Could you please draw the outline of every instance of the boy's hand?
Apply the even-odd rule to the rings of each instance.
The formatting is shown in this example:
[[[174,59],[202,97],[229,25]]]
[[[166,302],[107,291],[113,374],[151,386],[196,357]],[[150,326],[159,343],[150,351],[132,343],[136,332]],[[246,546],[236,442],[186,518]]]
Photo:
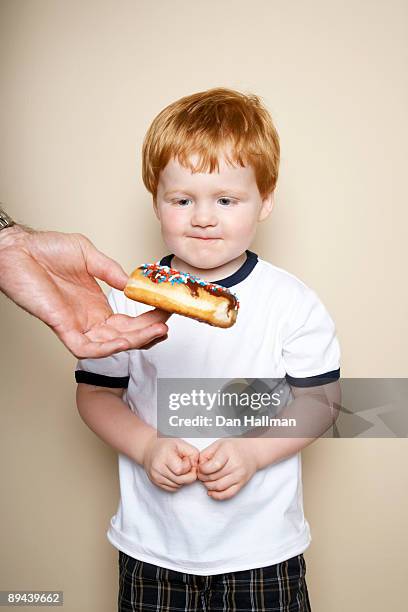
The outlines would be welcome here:
[[[149,439],[146,445],[143,460],[143,466],[151,482],[159,487],[171,492],[175,492],[183,485],[193,483],[197,478],[197,467],[199,455],[198,449],[181,439],[177,438],[158,438],[156,432]]]
[[[208,495],[213,499],[218,500],[224,500],[233,497],[250,479],[257,470],[256,444],[253,444],[254,440],[242,439],[230,439],[226,438],[215,442],[200,453],[197,478],[204,483],[208,491]]]

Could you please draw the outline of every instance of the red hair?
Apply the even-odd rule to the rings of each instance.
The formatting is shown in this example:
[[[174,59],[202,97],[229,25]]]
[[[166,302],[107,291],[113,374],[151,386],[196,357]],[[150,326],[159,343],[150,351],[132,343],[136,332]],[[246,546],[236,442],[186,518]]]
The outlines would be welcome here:
[[[142,152],[142,175],[144,184],[155,200],[160,173],[172,158],[177,159],[179,163],[194,172],[209,172],[218,171],[218,159],[222,154],[230,165],[253,166],[258,188],[262,199],[274,191],[277,182],[280,156],[279,138],[269,113],[263,105],[259,97],[253,94],[245,94],[226,88],[215,88],[184,97],[174,102],[162,110],[151,123],[144,140]],[[189,158],[193,154],[198,154],[198,163],[193,167]]]

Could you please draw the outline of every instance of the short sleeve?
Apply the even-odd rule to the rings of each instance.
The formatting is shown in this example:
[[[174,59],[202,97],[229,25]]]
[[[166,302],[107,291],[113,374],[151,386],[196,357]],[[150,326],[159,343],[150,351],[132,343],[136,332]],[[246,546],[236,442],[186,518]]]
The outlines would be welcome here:
[[[127,388],[129,381],[129,351],[124,351],[108,357],[93,359],[83,359],[78,361],[76,366],[75,377],[77,383],[84,383],[99,386],[114,388]],[[108,296],[108,301],[114,313],[125,312],[121,303],[122,293],[113,288]]]
[[[282,355],[286,371],[286,380],[291,385],[301,387],[315,386],[332,382],[340,378],[340,349],[334,322],[314,291],[304,286],[297,300],[297,304],[291,311],[284,327],[284,332],[282,340]]]

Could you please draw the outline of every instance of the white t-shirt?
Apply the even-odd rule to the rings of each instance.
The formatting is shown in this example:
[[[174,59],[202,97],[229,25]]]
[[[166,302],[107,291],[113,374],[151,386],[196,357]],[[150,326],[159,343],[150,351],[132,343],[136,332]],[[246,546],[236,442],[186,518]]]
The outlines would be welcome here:
[[[237,321],[231,328],[221,329],[178,315],[172,315],[167,322],[169,328],[168,339],[146,351],[132,350],[101,359],[85,359],[77,363],[76,381],[102,386],[127,387],[123,399],[138,416],[153,427],[157,426],[156,390],[157,378],[284,378],[294,386],[315,386],[323,374],[326,382],[339,379],[340,350],[333,321],[314,291],[293,275],[257,257],[255,253],[247,251],[247,260],[237,272],[217,283],[227,287],[238,296],[240,304]],[[108,539],[116,548],[137,559],[177,571],[200,575],[211,575],[268,566],[285,560],[303,552],[311,542],[310,527],[303,514],[301,454],[297,454],[259,470],[234,497],[226,500],[211,500],[203,483],[197,481],[174,492],[168,492],[153,484],[142,467],[119,453],[120,502],[107,532]],[[118,290],[112,290],[109,299],[113,311],[135,316],[152,308],[131,300]],[[201,451],[218,438],[183,438]],[[159,261],[163,265],[170,265],[170,255]]]

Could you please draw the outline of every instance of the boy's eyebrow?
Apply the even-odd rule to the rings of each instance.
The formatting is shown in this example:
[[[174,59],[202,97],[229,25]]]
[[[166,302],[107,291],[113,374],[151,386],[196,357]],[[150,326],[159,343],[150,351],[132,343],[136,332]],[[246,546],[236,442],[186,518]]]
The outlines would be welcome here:
[[[163,194],[165,198],[166,197],[176,194],[183,193],[183,194],[187,193],[187,191],[183,189],[174,189],[172,190],[167,191]]]
[[[234,188],[230,188],[228,187],[221,190],[219,190],[213,194],[215,196],[219,196],[223,194],[229,194],[244,198],[244,197],[248,197],[248,193],[244,191],[240,191]]]
[[[224,194],[232,194],[238,197],[247,197],[248,195],[246,192],[237,190],[234,188],[225,187],[227,188],[217,190],[217,191],[212,193],[212,196],[217,197],[215,196],[220,196]],[[173,189],[165,192],[163,197],[169,197],[169,196],[182,193],[183,194],[192,195],[188,190],[180,189]]]

